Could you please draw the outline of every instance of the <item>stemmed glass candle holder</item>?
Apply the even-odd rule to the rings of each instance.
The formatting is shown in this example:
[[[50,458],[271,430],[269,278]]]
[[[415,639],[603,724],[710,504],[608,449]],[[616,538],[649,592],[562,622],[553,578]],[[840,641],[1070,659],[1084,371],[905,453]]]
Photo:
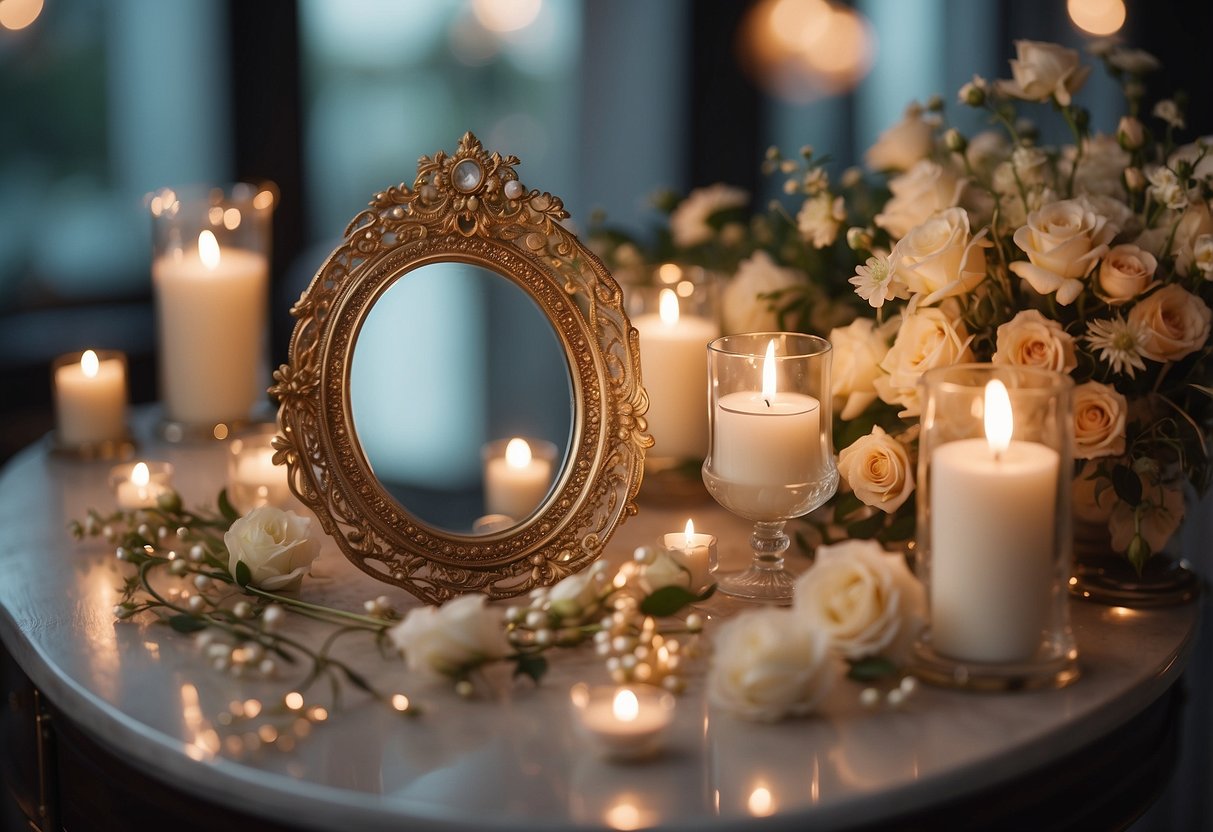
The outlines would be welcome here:
[[[755,523],[750,540],[754,559],[745,571],[717,575],[719,589],[731,595],[760,600],[786,601],[791,598],[794,576],[784,569],[784,554],[790,543],[784,527],[787,520],[800,517],[825,503],[835,492],[839,478],[832,449],[829,371],[831,346],[824,338],[796,333],[750,333],[722,337],[708,344],[710,441],[709,454],[702,467],[703,480],[711,496],[726,509]]]
[[[249,422],[256,405],[264,400],[268,381],[267,334],[270,237],[274,192],[241,182],[228,188],[161,189],[148,198],[153,226],[152,273],[158,323],[159,381],[165,419],[160,431],[167,440],[226,439],[234,426]]]
[[[932,623],[917,649],[915,673],[934,683],[999,690],[1064,685],[1078,677],[1077,654],[1070,628],[1067,586],[1071,546],[1072,379],[1060,373],[1007,365],[967,364],[925,372],[920,384],[922,405],[918,471],[917,568],[929,594]]]

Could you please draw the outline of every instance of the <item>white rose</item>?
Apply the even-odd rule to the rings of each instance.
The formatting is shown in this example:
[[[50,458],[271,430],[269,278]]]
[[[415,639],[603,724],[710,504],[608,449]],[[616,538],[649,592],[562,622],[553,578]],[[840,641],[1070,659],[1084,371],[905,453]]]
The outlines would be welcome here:
[[[832,245],[836,238],[842,222],[846,217],[844,201],[842,197],[832,197],[828,191],[822,191],[804,202],[797,216],[797,228],[802,238],[818,249]]]
[[[1129,322],[1145,327],[1145,337],[1139,352],[1146,357],[1161,362],[1180,360],[1202,348],[1208,339],[1213,315],[1203,299],[1172,283],[1143,298],[1129,311]]]
[[[832,648],[852,661],[873,656],[882,656],[899,665],[905,662],[927,619],[927,598],[925,588],[910,572],[902,555],[886,552],[874,541],[854,540],[818,548],[813,565],[797,579],[794,591],[793,612],[812,629],[828,632]]]
[[[773,331],[779,329],[777,313],[771,308],[771,301],[759,296],[767,295],[805,283],[802,275],[796,271],[778,266],[765,251],[757,251],[739,265],[737,272],[725,288],[722,299],[723,322],[726,333]]]
[[[563,616],[571,618],[580,616],[587,610],[597,607],[604,581],[602,577],[605,567],[600,560],[590,568],[567,576],[547,591],[547,597],[554,611]]]
[[[841,451],[838,457],[838,468],[840,475],[864,504],[891,514],[903,505],[915,488],[915,475],[908,452],[902,443],[888,434],[879,426],[873,426],[872,431]]]
[[[745,207],[750,199],[748,193],[742,189],[722,184],[715,184],[710,186],[693,190],[671,213],[669,223],[674,243],[680,247],[691,247],[710,241],[716,232],[708,221],[716,213],[724,210]]]
[[[1049,43],[1018,39],[1015,43],[1018,58],[1010,60],[1013,80],[998,82],[999,89],[1012,96],[1031,101],[1045,101],[1052,97],[1063,106],[1071,104],[1071,95],[1082,87],[1091,69],[1080,65],[1077,51]]]
[[[1074,457],[1078,459],[1093,459],[1106,456],[1118,456],[1124,453],[1127,406],[1126,397],[1111,386],[1096,382],[1086,382],[1075,387],[1073,401],[1075,434]]]
[[[403,652],[410,670],[432,676],[458,677],[480,664],[505,657],[510,651],[500,611],[486,606],[486,597],[479,594],[469,594],[454,599],[439,607],[424,606],[410,610],[403,621],[390,629],[389,634],[396,647]]]
[[[902,406],[901,416],[918,416],[920,407],[918,388],[918,379],[926,370],[973,360],[973,354],[969,347],[971,339],[961,320],[953,320],[941,308],[932,307],[918,310],[902,319],[894,344],[879,365],[887,374],[875,380],[874,385],[880,398],[887,403]]]
[[[678,586],[690,589],[691,575],[687,567],[665,550],[657,549],[652,560],[642,566],[639,577],[640,587],[646,594],[650,594],[668,586]]]
[[[873,382],[881,373],[879,363],[887,353],[890,324],[896,326],[895,320],[877,329],[872,318],[857,318],[848,326],[833,329],[828,336],[832,346],[831,375],[831,391],[842,420],[854,419],[877,398]]]
[[[902,171],[907,170],[920,160],[930,155],[934,146],[934,127],[922,119],[921,107],[910,107],[906,112],[903,120],[885,130],[865,154],[865,163],[870,170],[879,171],[895,170]]]
[[[1198,201],[1191,204],[1180,219],[1173,236],[1171,251],[1175,258],[1175,269],[1179,274],[1190,275],[1195,260],[1194,249],[1196,241],[1203,235],[1213,234],[1213,217],[1206,202]]]
[[[996,337],[996,352],[991,358],[992,363],[1035,367],[1066,373],[1071,371],[1078,365],[1074,340],[1057,321],[1045,318],[1038,310],[1025,310],[1018,312],[1014,318],[998,327]]]
[[[1193,247],[1193,264],[1203,276],[1205,280],[1213,279],[1213,234],[1203,234],[1196,238]]]
[[[320,551],[320,542],[311,532],[311,517],[306,517],[271,506],[264,506],[254,509],[235,521],[224,535],[224,541],[229,553],[229,572],[235,577],[238,563],[244,563],[250,571],[252,585],[268,591],[296,589]]]
[[[1130,244],[1123,244],[1111,248],[1100,264],[1097,280],[1101,295],[1109,304],[1118,305],[1134,299],[1153,285],[1152,279],[1157,267],[1157,260],[1154,255],[1138,246]]]
[[[1030,284],[1034,290],[1043,295],[1055,292],[1059,304],[1068,305],[1076,299],[1083,287],[1082,281],[1108,249],[1108,244],[1118,230],[1090,208],[1082,198],[1051,203],[1028,215],[1027,224],[1017,229],[1013,238],[1016,245],[1028,255],[1030,262],[1017,261],[1010,264],[1010,269]]]
[[[830,691],[841,669],[829,649],[829,638],[826,632],[808,627],[791,610],[769,608],[744,612],[725,622],[714,637],[714,651],[707,679],[708,696],[711,703],[746,719],[773,722],[787,716],[802,716],[811,713]]]
[[[983,247],[988,244],[981,236],[971,238],[968,214],[959,207],[940,211],[912,229],[898,241],[890,256],[890,261],[897,275],[910,291],[922,295],[919,304],[930,305],[948,297],[968,293],[985,277],[986,262]]]
[[[956,205],[963,190],[963,183],[953,171],[927,159],[918,162],[907,172],[891,179],[888,184],[892,196],[885,204],[882,211],[874,217],[875,224],[886,230],[895,239],[902,237],[936,211]]]
[[[1182,521],[1185,511],[1183,492],[1178,488],[1166,485],[1151,486],[1143,483],[1143,497],[1145,505],[1141,518],[1141,534],[1153,553],[1163,549]],[[1108,520],[1113,550],[1125,552],[1134,536],[1136,527],[1135,511],[1133,507],[1118,500]]]

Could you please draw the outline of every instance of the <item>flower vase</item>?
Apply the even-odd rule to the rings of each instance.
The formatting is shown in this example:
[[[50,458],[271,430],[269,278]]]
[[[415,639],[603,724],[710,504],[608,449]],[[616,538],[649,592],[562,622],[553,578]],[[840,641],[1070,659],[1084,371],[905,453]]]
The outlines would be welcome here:
[[[1070,591],[1077,598],[1104,604],[1135,608],[1161,607],[1186,603],[1194,599],[1199,591],[1199,579],[1182,558],[1177,558],[1166,551],[1158,552],[1148,559],[1140,575],[1124,554],[1113,551],[1109,529],[1105,523],[1094,523],[1075,519],[1072,576],[1069,582]],[[1177,546],[1181,535],[1177,531],[1167,549]]]

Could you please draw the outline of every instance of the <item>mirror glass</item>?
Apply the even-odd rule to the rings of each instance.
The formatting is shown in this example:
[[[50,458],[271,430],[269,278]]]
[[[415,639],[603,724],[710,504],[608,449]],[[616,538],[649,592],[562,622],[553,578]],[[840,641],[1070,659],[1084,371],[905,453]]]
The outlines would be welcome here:
[[[453,261],[423,265],[398,277],[368,311],[352,352],[349,396],[356,437],[376,478],[406,511],[433,528],[466,535],[486,534],[511,528],[541,508],[565,466],[573,428],[573,389],[568,361],[556,331],[533,298],[516,283],[483,267]],[[506,447],[513,438],[524,439],[526,448],[514,442],[506,459]]]

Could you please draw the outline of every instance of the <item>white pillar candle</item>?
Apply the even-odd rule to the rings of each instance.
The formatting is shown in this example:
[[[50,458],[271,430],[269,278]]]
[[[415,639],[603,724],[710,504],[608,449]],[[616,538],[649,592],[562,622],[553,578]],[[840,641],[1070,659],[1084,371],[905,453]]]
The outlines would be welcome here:
[[[552,465],[551,460],[533,454],[529,445],[523,438],[510,439],[503,455],[488,457],[485,466],[485,492],[486,514],[504,515],[519,521],[531,515],[540,504],[549,491],[552,477]]]
[[[941,654],[958,659],[983,662],[1015,662],[1033,658],[1048,627],[1054,579],[1055,515],[1060,455],[1041,443],[1011,440],[1012,415],[1005,388],[995,380],[987,386],[985,415],[987,438],[958,440],[944,444],[934,450],[930,460],[931,630],[932,646]]]
[[[710,572],[715,560],[716,537],[708,534],[695,533],[693,521],[689,519],[683,532],[668,533],[663,536],[663,544],[667,552],[680,563],[687,568],[690,574],[690,589],[695,592],[703,592],[712,582]]]
[[[200,235],[197,249],[175,250],[154,260],[152,268],[160,337],[160,382],[167,419],[189,424],[204,425],[248,418],[255,402],[264,394],[263,364],[267,315],[268,259],[263,253],[233,248],[220,249],[213,233],[206,229]]]
[[[809,483],[817,478],[822,466],[820,406],[818,399],[804,394],[779,392],[776,388],[774,346],[771,341],[763,365],[762,392],[737,392],[721,396],[716,404],[712,454],[712,466],[717,477],[728,485],[731,510],[744,515],[774,517],[804,501],[804,494],[788,492],[788,487]]]
[[[655,457],[702,459],[707,452],[708,438],[706,344],[719,335],[718,327],[706,318],[680,314],[677,295],[671,290],[665,289],[660,292],[659,314],[640,315],[632,322],[639,334],[642,380],[649,399],[649,408],[646,414],[648,429],[655,441],[651,454]]]
[[[127,392],[125,366],[120,357],[99,358],[94,350],[86,350],[78,361],[65,361],[56,367],[54,375],[54,392],[58,439],[64,446],[82,446],[123,439],[126,434],[126,414]]]

